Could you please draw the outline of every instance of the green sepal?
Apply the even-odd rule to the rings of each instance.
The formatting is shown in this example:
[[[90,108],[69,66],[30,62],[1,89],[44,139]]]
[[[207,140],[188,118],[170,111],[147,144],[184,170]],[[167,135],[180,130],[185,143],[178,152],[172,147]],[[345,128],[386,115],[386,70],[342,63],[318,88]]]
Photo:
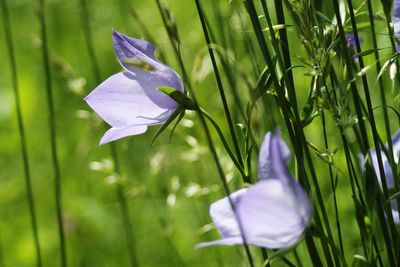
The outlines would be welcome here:
[[[181,120],[183,116],[185,111],[186,110],[181,107],[178,107],[173,114],[169,117],[167,121],[161,125],[161,126],[154,135],[152,139],[150,144],[150,148],[151,148],[158,136],[171,124],[178,115],[180,115],[178,122],[177,122],[173,128],[174,130],[175,128],[177,123]],[[183,113],[183,115],[180,114]]]
[[[174,100],[182,107],[186,110],[197,110],[198,108],[197,104],[191,99],[186,96],[181,92],[172,87],[162,86],[163,87],[159,87],[158,90],[159,91],[167,95]]]

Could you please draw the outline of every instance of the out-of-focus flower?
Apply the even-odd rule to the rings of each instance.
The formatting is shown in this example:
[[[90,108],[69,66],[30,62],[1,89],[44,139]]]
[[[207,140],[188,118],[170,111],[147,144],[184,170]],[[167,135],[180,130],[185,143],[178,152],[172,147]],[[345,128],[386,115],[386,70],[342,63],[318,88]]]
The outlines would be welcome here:
[[[389,161],[385,153],[381,149],[381,156],[385,174],[386,182],[388,189],[391,189],[395,187],[392,169]],[[370,150],[371,162],[379,183],[382,187],[382,178],[380,174],[378,160],[377,156],[377,152],[375,148]],[[395,164],[399,164],[400,142],[400,129],[396,134],[392,136],[393,151]],[[396,200],[392,200],[391,203],[393,218],[396,223],[400,223],[398,207],[397,206]],[[364,156],[360,154],[359,156],[361,164],[361,166],[365,166],[365,160]],[[387,143],[385,146],[388,147]]]
[[[170,87],[182,92],[183,86],[180,77],[174,70],[160,62],[155,58],[154,53],[155,47],[151,44],[143,40],[132,38],[113,30],[112,34],[115,51],[119,62],[125,70],[110,77],[101,84],[84,99],[92,109],[109,124],[113,127],[104,134],[99,144],[104,144],[121,138],[127,136],[140,134],[147,131],[148,126],[165,123],[178,107],[178,103],[167,95],[159,91],[158,88],[163,87]]]
[[[346,39],[350,48],[351,52],[351,53],[353,56],[357,53],[356,46],[356,42],[355,38],[353,34],[346,34]],[[360,36],[359,38],[360,46],[364,41]],[[359,60],[357,56],[355,59],[354,57],[355,62],[358,62]]]
[[[350,47],[355,48],[356,46],[356,42],[355,38],[353,34],[346,34],[346,39]],[[359,38],[360,44],[364,43],[363,42],[363,40],[360,36]]]
[[[394,29],[394,33],[397,39],[398,38],[399,40],[400,36],[400,0],[395,0],[394,3],[392,17],[392,21]],[[399,51],[400,49],[400,47],[398,43],[396,46],[396,50]]]
[[[260,149],[260,154],[258,170],[259,181],[251,187],[234,192],[229,196],[235,207],[234,213],[227,197],[217,201],[210,206],[210,215],[223,239],[209,242],[201,243],[196,247],[202,247],[212,245],[233,245],[242,244],[244,240],[248,243],[256,246],[276,249],[291,246],[299,240],[311,219],[311,203],[304,190],[287,171],[287,163],[290,158],[290,151],[278,134],[274,136],[268,132]]]

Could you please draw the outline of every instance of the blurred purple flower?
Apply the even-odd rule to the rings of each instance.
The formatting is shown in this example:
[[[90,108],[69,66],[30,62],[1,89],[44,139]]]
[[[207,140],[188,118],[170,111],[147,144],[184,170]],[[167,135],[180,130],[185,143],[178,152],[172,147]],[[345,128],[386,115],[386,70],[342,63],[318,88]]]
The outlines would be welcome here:
[[[113,30],[112,35],[115,51],[119,62],[125,70],[110,77],[101,84],[84,99],[92,109],[105,121],[113,127],[104,134],[99,144],[104,144],[127,136],[140,134],[146,132],[149,125],[155,125],[164,123],[174,112],[179,105],[171,98],[156,89],[162,87],[171,87],[181,92],[183,91],[183,86],[180,77],[174,70],[160,62],[155,58],[154,53],[155,47],[151,44],[143,40],[132,38]]]
[[[290,158],[290,151],[279,135],[274,136],[270,133],[267,133],[260,150],[259,163],[258,169],[259,181],[255,184],[248,188],[237,191],[231,194],[230,197],[235,206],[235,214],[232,210],[228,197],[222,199],[217,201],[210,206],[210,215],[223,239],[198,244],[197,247],[201,247],[213,245],[235,245],[243,243],[242,232],[247,243],[261,247],[271,248],[276,249],[290,246],[294,244],[299,240],[310,221],[311,217],[311,203],[303,189],[288,172],[287,167],[287,163]]]
[[[394,3],[392,17],[392,21],[394,29],[394,33],[397,39],[398,38],[399,40],[400,36],[400,0],[395,0]],[[396,50],[400,52],[400,48],[399,44],[396,44]]]
[[[346,34],[346,38],[348,45],[349,45],[352,56],[355,56],[353,55],[357,54],[356,45],[356,41],[354,35],[355,34]],[[359,38],[360,46],[364,41],[360,36]],[[360,58],[356,57],[354,59],[355,62],[358,62]]]
[[[395,188],[394,178],[393,177],[393,173],[388,159],[385,153],[381,149],[381,154],[387,186],[389,190],[390,189]],[[400,142],[400,130],[392,137],[393,151],[395,164],[399,164]],[[382,178],[380,174],[378,161],[376,149],[374,148],[370,150],[370,152],[372,165],[378,180],[381,187],[382,185]],[[398,207],[397,206],[396,200],[392,200],[391,202],[393,218],[396,223],[400,223]],[[359,155],[361,166],[364,166],[366,161],[363,155],[361,154]],[[387,143],[385,146],[388,147]]]
[[[351,48],[355,48],[356,47],[356,43],[355,39],[354,34],[346,34],[346,39],[348,43]],[[363,42],[363,40],[360,36],[359,38],[360,46]]]

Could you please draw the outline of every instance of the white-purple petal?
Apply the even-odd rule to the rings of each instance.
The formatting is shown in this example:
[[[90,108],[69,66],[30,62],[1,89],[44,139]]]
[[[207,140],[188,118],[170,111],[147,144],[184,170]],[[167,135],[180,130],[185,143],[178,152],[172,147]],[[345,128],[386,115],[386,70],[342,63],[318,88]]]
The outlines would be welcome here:
[[[148,127],[145,125],[132,125],[134,126],[129,126],[120,128],[116,128],[114,127],[108,130],[103,136],[99,144],[102,145],[122,138],[128,136],[141,134],[145,132],[146,132]]]
[[[157,60],[154,55],[154,46],[147,42],[139,39],[132,38],[113,30],[112,34],[114,47],[117,58],[121,65],[128,71],[135,74],[140,74],[144,75],[149,74],[151,75],[162,76],[164,80],[169,80],[171,84],[166,84],[162,86],[168,86],[174,88],[179,91],[183,91],[183,87],[179,75],[174,70]]]
[[[397,203],[397,200],[396,199],[391,201],[392,215],[395,223],[400,224],[399,211]]]
[[[270,248],[279,248],[288,247],[294,244],[299,240],[310,221],[311,215],[311,205],[309,200],[304,191],[298,183],[294,181],[292,189],[286,183],[278,179],[269,179],[260,181],[246,190],[242,189],[230,195],[235,205],[236,209],[236,215],[233,213],[227,197],[217,201],[211,205],[210,214],[216,226],[222,237],[222,239],[214,241],[201,243],[196,246],[197,248],[214,245],[235,245],[242,244],[243,240],[239,227],[238,220],[242,228],[242,232],[248,244]]]
[[[383,150],[381,150],[382,164],[383,162],[384,171],[388,188],[394,188],[395,186],[393,175],[389,160]],[[393,151],[395,164],[399,164],[400,142],[400,129],[399,131],[395,133],[392,137]],[[372,164],[373,167],[379,183],[382,187],[382,181],[379,169],[379,167],[376,149],[372,149],[371,148],[370,153]],[[365,160],[364,157],[360,155],[360,159],[364,159],[363,161],[360,161],[362,167],[363,166],[365,165]],[[388,144],[385,144],[385,147],[388,148]]]
[[[121,42],[125,42],[131,46],[138,50],[145,55],[150,58],[156,60],[154,55],[155,47],[150,43],[144,40],[140,39],[132,38],[124,34],[118,32],[113,29],[112,31],[114,46],[119,43]],[[117,41],[120,39],[122,41]]]
[[[217,228],[217,229],[223,238],[226,238],[234,236],[240,236],[240,230],[238,225],[230,203],[228,197],[225,197],[211,204],[209,212],[211,217]],[[230,197],[234,205],[236,205],[237,199],[243,195],[248,189],[241,189],[231,194]]]
[[[382,149],[381,154],[382,160],[386,181],[387,187],[390,189],[395,187],[395,184],[392,169],[389,161],[386,155]],[[400,130],[392,136],[393,151],[395,164],[399,164],[400,142]],[[372,165],[380,185],[382,188],[382,178],[380,174],[378,161],[376,149],[375,148],[370,150],[370,154]],[[392,207],[392,212],[395,223],[399,224],[400,223],[398,207],[395,199],[390,202]],[[365,163],[365,157],[360,154],[359,157],[361,166],[364,167]],[[385,147],[388,148],[388,144],[385,144]]]
[[[289,247],[298,241],[310,221],[311,215],[311,209],[310,202],[304,191],[297,182],[293,181],[293,188],[288,187],[286,183],[276,179],[270,179],[261,181],[249,188],[247,193],[238,199],[237,206],[237,214],[248,243],[263,247],[276,248]]]
[[[281,139],[279,135],[272,135],[269,131],[265,137],[260,149],[258,164],[258,178],[261,180],[271,178],[279,179],[287,175],[286,166],[290,158],[290,151],[285,142]]]
[[[157,88],[168,84],[168,81],[163,80],[162,77],[142,75],[135,75],[125,72],[113,75],[101,84],[84,99],[92,109],[103,118],[106,122],[114,127],[120,128],[130,125],[150,125],[159,124],[167,120],[177,107],[177,103],[167,96],[162,93],[157,91]]]

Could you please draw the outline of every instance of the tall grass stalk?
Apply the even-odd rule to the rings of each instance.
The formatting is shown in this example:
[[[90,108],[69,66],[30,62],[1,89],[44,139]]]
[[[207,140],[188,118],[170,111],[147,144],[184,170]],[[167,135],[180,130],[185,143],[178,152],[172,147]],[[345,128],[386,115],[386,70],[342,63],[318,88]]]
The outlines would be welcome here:
[[[304,148],[304,152],[310,173],[311,179],[313,183],[324,224],[329,238],[334,245],[334,242],[328,217],[319,184],[308,147],[308,143],[305,138],[299,114],[294,85],[293,76],[291,70],[290,61],[290,55],[283,57],[278,46],[277,38],[275,38],[274,31],[267,6],[266,2],[265,0],[261,0],[261,2],[270,33],[272,45],[277,56],[278,62],[282,71],[283,77],[285,81],[285,84],[289,97],[290,104],[292,108],[295,119],[293,127],[299,142],[295,142],[304,147],[299,149],[300,153]],[[321,241],[328,265],[333,266],[330,253],[325,243]],[[332,254],[336,264],[339,264],[339,258],[337,254],[332,251]],[[285,54],[289,54],[289,49],[286,37],[282,40],[287,48]],[[318,216],[316,212],[315,215],[316,223],[318,220]],[[305,174],[305,169],[301,171]],[[304,165],[300,163],[299,166]],[[285,58],[287,62],[284,62]],[[283,19],[281,15],[281,20]]]
[[[166,9],[167,7],[158,0],[156,0],[157,5],[170,41],[171,45],[174,49],[174,53],[181,69],[184,83],[188,92],[196,104],[199,105],[196,95],[193,89],[182,58],[180,51],[180,43],[176,26],[171,20],[167,20],[166,12],[172,12]],[[205,116],[201,110],[199,106],[197,106],[197,113],[199,117],[202,127],[206,136],[207,142],[213,158],[215,162],[218,174],[229,202],[232,210],[236,210],[232,200],[230,196],[230,190],[220,161],[213,141],[211,135],[210,131],[207,124]],[[254,261],[249,247],[247,244],[244,234],[239,222],[239,229],[243,240],[243,244],[246,254],[248,262],[251,267],[254,267]],[[201,12],[199,1],[195,1],[198,13]],[[175,28],[176,32],[171,31]]]
[[[374,144],[376,148],[379,168],[383,191],[383,197],[379,190],[373,189],[377,193],[376,196],[367,196],[367,199],[374,199],[375,203],[368,204],[371,207],[376,207],[386,245],[386,249],[389,261],[393,265],[395,264],[395,260],[392,246],[393,242],[397,242],[390,237],[395,234],[396,230],[393,221],[390,204],[381,202],[389,198],[388,190],[382,160],[380,147],[376,130],[376,125],[372,109],[371,99],[369,94],[368,83],[364,75],[362,79],[365,97],[367,102],[368,116],[372,129]],[[358,120],[358,125],[360,126],[362,141],[362,151],[365,156],[369,150],[369,143],[361,109],[361,103],[362,101],[358,93],[356,84],[354,82],[350,84],[353,97],[353,102],[356,108]],[[348,50],[346,50],[347,42],[345,38],[343,26],[341,23],[338,1],[334,0],[334,7],[339,29],[339,36],[341,40],[341,44],[345,51],[345,57],[347,68],[347,73],[350,80],[353,76],[352,67],[353,62]],[[360,43],[358,33],[351,1],[346,1],[349,5],[352,27],[356,43],[357,52],[361,52]],[[371,181],[366,181],[367,185],[373,188],[378,188],[378,185],[374,171],[370,162],[367,162],[366,167],[366,177]],[[364,66],[362,57],[360,57],[359,62],[361,70]],[[384,214],[385,212],[385,208],[390,223],[388,224]],[[383,204],[384,207],[380,206]]]
[[[289,109],[286,99],[284,91],[276,73],[271,72],[272,79],[278,95],[276,98],[278,106],[279,106],[283,113],[288,132],[292,142],[298,164],[300,181],[306,188],[309,192],[310,187],[305,170],[303,152],[304,152],[311,172],[311,176],[316,189],[319,205],[328,229],[329,229],[329,223],[326,217],[326,213],[316,177],[314,172],[310,154],[308,150],[307,143],[304,138],[304,134],[299,123],[300,121],[298,115],[296,99],[293,88],[289,88],[291,83],[288,78],[285,67],[282,68],[282,73],[285,78],[285,84],[288,88],[291,109]],[[245,5],[249,14],[260,48],[266,63],[271,71],[275,69],[272,58],[259,22],[257,12],[254,4],[252,0],[246,0]],[[311,236],[306,235],[306,242],[309,253],[314,266],[321,266],[322,262]],[[331,255],[328,244],[325,242],[321,241],[326,261],[330,265],[332,265]],[[317,209],[314,213],[315,222],[323,230]],[[270,33],[272,38],[274,30],[272,28],[272,23],[267,19]],[[271,42],[273,43],[276,54],[278,52],[276,40]],[[277,55],[280,66],[284,66],[280,55]],[[295,119],[294,126],[289,119],[294,117]],[[266,17],[269,12],[265,12]]]
[[[2,13],[6,44],[10,63],[12,86],[14,94],[14,99],[16,110],[19,134],[20,136],[20,142],[23,168],[25,180],[25,184],[29,208],[30,218],[33,235],[34,244],[36,256],[36,266],[41,267],[42,265],[42,261],[40,244],[39,239],[37,219],[36,218],[35,203],[32,185],[32,181],[29,163],[29,159],[27,147],[27,143],[25,129],[23,120],[21,104],[19,87],[17,75],[18,72],[15,57],[15,52],[9,13],[8,5],[6,0],[1,0]]]
[[[385,131],[388,145],[388,153],[387,157],[389,160],[390,166],[391,168],[396,191],[397,193],[400,189],[399,178],[397,166],[395,162],[391,132],[388,111],[387,103],[385,93],[382,77],[378,75],[381,71],[381,65],[376,35],[373,9],[372,5],[371,0],[368,0],[367,3],[370,26],[371,26],[371,34],[373,45],[374,50],[375,48],[374,54],[376,62],[376,72],[378,76],[378,82],[382,107],[383,114],[384,118]],[[394,251],[395,255],[400,255],[400,246],[398,243],[399,234],[396,230],[394,239],[395,239],[397,243]],[[397,205],[400,206],[400,199],[397,197]],[[397,263],[400,264],[400,256],[397,257]],[[398,63],[396,60],[396,68],[398,68]],[[388,32],[391,32],[390,28]],[[397,75],[398,79],[400,76]],[[391,38],[392,42],[394,40]]]
[[[60,263],[62,267],[67,267],[67,251],[65,237],[62,204],[62,192],[61,175],[58,156],[56,138],[56,121],[54,105],[52,79],[50,63],[48,41],[45,14],[45,0],[38,0],[39,6],[38,13],[40,28],[40,32],[42,47],[43,64],[45,79],[45,86],[47,97],[47,106],[49,114],[49,119],[48,123],[49,127],[50,135],[51,157],[54,174],[54,184],[56,208],[56,213],[60,246],[60,255],[61,261]]]
[[[212,64],[217,84],[218,89],[225,114],[226,119],[228,124],[230,133],[233,143],[237,156],[237,158],[241,166],[244,166],[239,146],[239,143],[235,131],[235,126],[233,123],[225,93],[219,71],[216,61],[214,53],[206,24],[204,13],[201,6],[200,2],[196,0],[196,4],[204,36],[207,46],[209,54]],[[247,173],[243,178],[245,182],[249,183],[250,181]]]
[[[335,179],[333,173],[333,169],[331,164],[330,163],[328,167],[329,169],[329,173],[331,185],[331,187],[333,195],[333,201],[335,212],[335,217],[337,232],[338,239],[340,250],[344,258],[345,255],[343,245],[342,233],[340,223],[340,219],[339,214],[337,197],[336,192],[336,184]],[[324,142],[326,151],[330,151],[329,148],[329,143],[327,133],[325,115],[325,114],[322,108],[320,111],[321,121],[323,129]]]
[[[128,253],[130,261],[130,265],[133,267],[139,266],[137,258],[133,232],[131,222],[128,205],[125,194],[125,188],[123,184],[119,181],[116,185],[116,193],[117,197],[121,210],[121,215],[125,230]],[[86,0],[81,0],[80,3],[82,15],[82,22],[84,29],[84,34],[89,57],[91,63],[92,69],[96,84],[101,84],[101,77],[100,70],[93,44],[93,40],[92,35],[90,24],[90,15]],[[117,175],[121,176],[121,170],[116,147],[115,143],[110,143],[110,154],[113,161],[114,167],[114,171]]]

